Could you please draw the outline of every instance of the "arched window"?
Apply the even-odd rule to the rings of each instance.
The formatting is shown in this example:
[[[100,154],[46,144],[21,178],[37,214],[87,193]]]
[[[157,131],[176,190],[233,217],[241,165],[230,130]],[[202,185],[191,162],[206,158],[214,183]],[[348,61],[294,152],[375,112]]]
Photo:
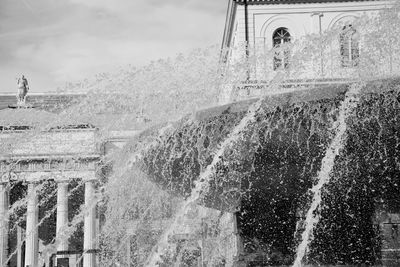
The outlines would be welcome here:
[[[359,35],[355,29],[353,28],[351,24],[344,26],[340,35],[340,47],[341,63],[342,67],[352,67],[357,66],[359,58]]]
[[[276,50],[274,58],[274,70],[282,68],[287,68],[289,65],[289,58],[290,52],[287,47],[283,46],[286,43],[290,43],[291,39],[291,36],[287,28],[278,28],[273,34],[273,46]]]

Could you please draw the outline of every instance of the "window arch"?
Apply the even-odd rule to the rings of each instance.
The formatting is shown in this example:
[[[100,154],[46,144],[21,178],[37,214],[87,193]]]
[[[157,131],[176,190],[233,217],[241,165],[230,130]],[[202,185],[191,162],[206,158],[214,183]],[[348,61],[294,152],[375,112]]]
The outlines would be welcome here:
[[[274,70],[282,68],[288,68],[289,64],[289,58],[290,52],[288,48],[283,45],[291,42],[291,36],[287,28],[282,27],[275,30],[272,37],[273,44],[273,48],[277,51],[275,51],[274,60]],[[282,50],[280,48],[283,46]]]
[[[341,63],[342,67],[353,67],[358,65],[359,56],[359,35],[352,25],[348,24],[349,25],[344,26],[341,33],[340,34],[340,49]]]

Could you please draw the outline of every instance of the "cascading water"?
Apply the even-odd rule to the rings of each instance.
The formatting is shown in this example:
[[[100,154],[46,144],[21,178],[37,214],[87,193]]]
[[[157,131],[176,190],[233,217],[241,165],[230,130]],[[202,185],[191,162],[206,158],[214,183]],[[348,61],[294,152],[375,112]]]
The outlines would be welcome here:
[[[305,221],[305,228],[301,236],[302,240],[297,249],[296,257],[294,262],[293,267],[302,267],[302,262],[312,238],[313,231],[319,220],[318,216],[320,205],[322,205],[322,190],[325,184],[329,183],[331,173],[337,156],[338,156],[346,141],[346,134],[347,126],[346,121],[352,114],[355,108],[358,104],[360,91],[364,85],[357,83],[352,85],[347,93],[343,102],[339,109],[339,114],[337,120],[332,127],[333,137],[331,143],[328,147],[324,157],[321,163],[321,168],[316,179],[317,183],[311,188],[312,195],[312,200],[311,205],[306,214]]]
[[[260,109],[261,101],[259,101],[250,107],[246,115],[232,131],[230,135],[219,145],[213,156],[212,162],[207,167],[199,176],[199,178],[194,187],[189,197],[185,201],[182,207],[178,211],[174,220],[174,222],[164,233],[162,238],[155,248],[156,249],[150,257],[146,265],[147,266],[155,266],[163,260],[160,257],[162,252],[168,244],[168,237],[175,228],[179,227],[179,222],[192,204],[199,200],[203,191],[207,192],[208,191],[207,187],[210,182],[210,179],[216,170],[216,166],[220,161],[227,149],[232,149],[233,144],[239,139],[243,137],[249,126],[249,124],[254,123],[255,117],[258,110]],[[161,248],[160,252],[157,251]]]
[[[352,70],[353,76],[363,81],[352,85],[306,88],[294,84],[291,88],[281,86],[283,78],[299,79],[319,77],[312,70],[321,47],[328,47],[337,38],[337,31],[323,37],[323,46],[314,38],[294,44],[296,52],[291,63],[291,73],[265,71],[258,73],[260,80],[273,80],[265,89],[269,91],[255,99],[184,115],[215,104],[220,84],[232,87],[232,98],[239,98],[248,85],[243,83],[252,64],[265,65],[265,58],[274,58],[275,50],[257,57],[238,59],[237,64],[222,75],[218,66],[218,51],[200,50],[173,60],[155,62],[143,69],[130,69],[114,75],[98,76],[102,88],[94,90],[53,119],[39,114],[38,123],[21,135],[4,142],[4,151],[43,134],[46,130],[68,125],[94,124],[103,127],[96,137],[107,141],[114,129],[127,130],[139,120],[149,122],[153,127],[140,134],[121,150],[117,149],[103,158],[100,166],[106,174],[100,177],[98,191],[85,206],[82,196],[83,180],[69,189],[68,197],[74,205],[68,224],[43,244],[42,253],[44,258],[57,252],[57,245],[70,238],[82,243],[81,227],[86,213],[98,204],[100,213],[99,266],[193,266],[201,263],[207,266],[230,266],[234,261],[252,266],[316,264],[336,265],[379,264],[381,244],[376,225],[384,225],[386,218],[399,211],[398,158],[400,139],[398,135],[399,83],[397,79],[370,81],[389,73],[388,68],[379,65],[387,55],[380,53],[373,42],[367,42],[364,48],[379,54],[366,54],[360,61],[359,70]],[[8,189],[16,193],[7,214],[14,225],[8,229],[10,236],[24,228],[27,200],[25,185],[11,181]],[[50,229],[55,220],[55,185],[40,182],[35,189],[43,196],[36,205],[42,212],[34,230],[45,224]],[[366,40],[386,29],[376,29],[366,23]],[[11,261],[29,234],[13,246],[7,259]],[[395,72],[397,59],[392,53],[390,71]],[[9,115],[2,126],[13,126]],[[11,170],[19,164],[10,161]],[[372,23],[376,25],[392,25],[394,23]],[[376,19],[383,22],[388,15]],[[130,112],[122,116],[113,116],[124,112]],[[326,67],[325,72],[337,71]],[[375,215],[380,208],[383,215]],[[339,69],[339,74],[350,70]]]

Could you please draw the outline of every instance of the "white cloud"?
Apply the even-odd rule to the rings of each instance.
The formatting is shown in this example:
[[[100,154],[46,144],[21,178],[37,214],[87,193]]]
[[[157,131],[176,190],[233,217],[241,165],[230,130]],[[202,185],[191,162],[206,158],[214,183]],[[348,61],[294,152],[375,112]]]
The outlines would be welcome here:
[[[225,3],[221,1],[174,0],[166,1],[152,0],[142,1],[120,0],[70,0],[61,4],[57,1],[43,0],[30,1],[31,7],[35,12],[16,4],[20,1],[2,0],[0,7],[0,25],[10,25],[9,29],[0,28],[0,70],[18,70],[40,77],[41,90],[47,90],[56,87],[60,82],[85,78],[99,72],[104,72],[119,66],[128,64],[141,65],[151,60],[175,55],[176,53],[220,42],[223,28]],[[0,83],[6,83],[10,81],[9,77],[0,76]],[[1,16],[6,9],[11,13],[7,16]],[[40,19],[34,19],[39,13]],[[0,87],[0,91],[8,90]]]

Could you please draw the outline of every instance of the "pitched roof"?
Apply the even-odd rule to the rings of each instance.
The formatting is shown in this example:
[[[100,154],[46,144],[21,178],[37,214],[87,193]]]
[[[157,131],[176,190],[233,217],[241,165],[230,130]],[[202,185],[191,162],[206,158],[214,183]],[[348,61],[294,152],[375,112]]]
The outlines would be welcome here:
[[[249,4],[265,4],[269,5],[274,4],[291,4],[310,3],[321,3],[340,2],[357,2],[376,1],[382,1],[380,0],[247,0],[248,5]],[[238,4],[244,4],[246,0],[232,0]]]

